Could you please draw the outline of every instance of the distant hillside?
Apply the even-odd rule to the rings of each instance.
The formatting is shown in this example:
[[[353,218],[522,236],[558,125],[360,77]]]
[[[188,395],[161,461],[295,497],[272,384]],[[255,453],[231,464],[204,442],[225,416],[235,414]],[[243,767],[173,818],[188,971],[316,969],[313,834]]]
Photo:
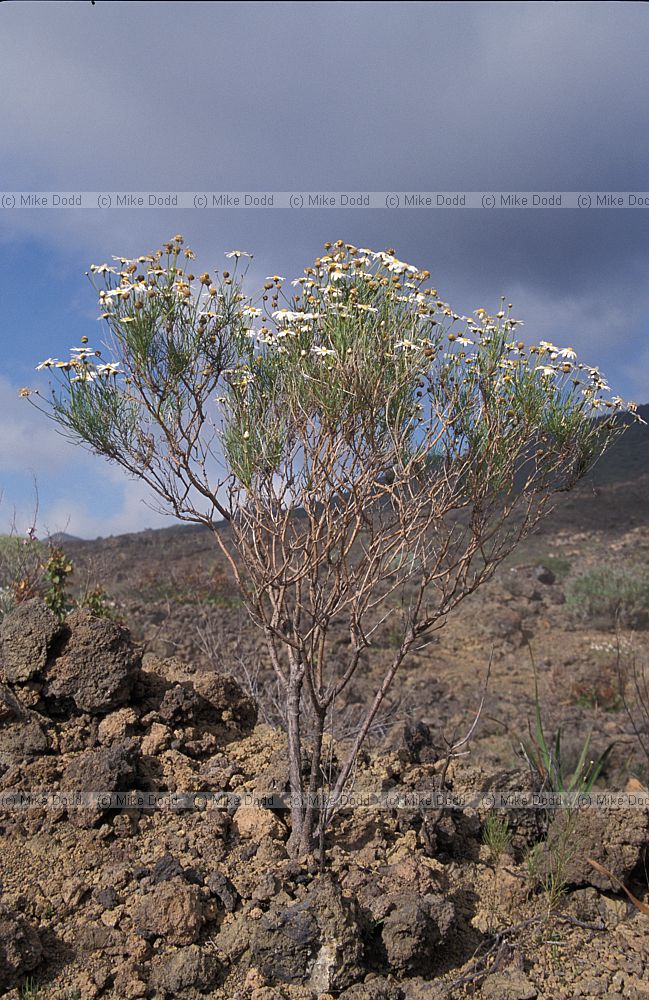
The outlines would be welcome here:
[[[601,526],[608,530],[615,526],[616,519],[622,522],[629,518],[632,524],[649,520],[649,403],[638,407],[639,414],[648,424],[639,424],[626,415],[620,418],[629,425],[626,431],[604,455],[576,489],[558,502],[557,511],[561,521],[574,518],[577,507],[591,530],[600,519]],[[140,531],[95,540],[111,551],[135,543],[147,547],[170,546],[169,552],[203,550],[206,545],[212,546],[208,529],[200,525],[171,522],[168,527]],[[82,548],[96,543],[86,542],[63,531],[50,536],[53,542]],[[222,528],[227,533],[227,525],[223,523]]]
[[[79,542],[83,540],[77,536],[64,532],[55,532],[47,537],[48,541],[56,545],[65,545],[74,542]]]
[[[638,407],[638,413],[647,424],[641,424],[632,420],[630,416],[625,414],[621,419],[630,425],[625,432],[612,447],[608,449],[587,478],[595,487],[618,482],[634,480],[649,473],[649,404]]]

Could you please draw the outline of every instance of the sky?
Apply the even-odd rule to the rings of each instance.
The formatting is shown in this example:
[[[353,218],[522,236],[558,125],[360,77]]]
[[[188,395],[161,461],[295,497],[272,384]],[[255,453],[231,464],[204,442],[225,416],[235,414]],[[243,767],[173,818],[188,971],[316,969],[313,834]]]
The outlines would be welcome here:
[[[298,3],[20,2],[4,0],[0,13],[0,192],[41,191],[642,191],[648,188],[649,3]],[[23,385],[47,389],[47,376],[33,370],[47,356],[63,357],[82,335],[98,339],[96,297],[85,275],[90,263],[146,252],[181,232],[197,253],[201,270],[224,266],[224,252],[236,247],[255,253],[248,287],[252,294],[267,274],[300,275],[329,239],[380,249],[393,246],[401,258],[431,271],[435,286],[460,314],[496,306],[502,294],[514,304],[527,338],[568,345],[605,372],[615,393],[649,403],[649,209],[189,209],[0,209],[0,531],[30,526],[37,483],[39,532],[65,531],[88,539],[172,523],[150,507],[147,490],[116,467],[63,438],[49,420],[17,395]]]

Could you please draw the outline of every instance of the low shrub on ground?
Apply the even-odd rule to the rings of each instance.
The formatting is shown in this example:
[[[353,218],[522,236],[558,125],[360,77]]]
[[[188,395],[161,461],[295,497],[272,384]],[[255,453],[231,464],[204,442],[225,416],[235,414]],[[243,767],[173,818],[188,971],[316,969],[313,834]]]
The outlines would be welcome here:
[[[645,628],[649,626],[649,569],[642,567],[623,571],[604,567],[600,567],[582,574],[573,581],[568,589],[567,601],[577,619],[611,628],[618,624],[634,628]]]

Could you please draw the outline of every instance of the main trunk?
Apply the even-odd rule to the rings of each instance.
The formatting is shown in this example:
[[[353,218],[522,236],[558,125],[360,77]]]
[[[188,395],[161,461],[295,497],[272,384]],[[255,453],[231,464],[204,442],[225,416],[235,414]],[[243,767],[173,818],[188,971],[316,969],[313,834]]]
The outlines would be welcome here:
[[[292,857],[301,857],[313,851],[315,829],[317,825],[321,805],[317,800],[322,787],[321,761],[323,737],[326,711],[317,711],[309,733],[312,749],[309,776],[307,785],[303,772],[303,765],[301,731],[301,697],[304,677],[300,674],[289,677],[287,713],[289,778],[291,801],[291,834],[287,845],[289,853]]]
[[[304,810],[304,786],[302,770],[301,730],[300,721],[300,704],[303,681],[302,673],[291,671],[288,687],[287,718],[289,779],[291,802],[290,808],[291,818],[291,834],[288,844],[289,854],[294,857],[299,855],[301,848],[305,815]]]

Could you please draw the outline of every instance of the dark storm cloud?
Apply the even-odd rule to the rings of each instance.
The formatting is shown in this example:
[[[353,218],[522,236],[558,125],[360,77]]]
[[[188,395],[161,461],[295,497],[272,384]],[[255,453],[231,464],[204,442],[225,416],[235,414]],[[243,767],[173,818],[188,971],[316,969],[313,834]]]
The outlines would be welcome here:
[[[10,4],[0,6],[0,86],[14,97],[0,108],[4,189],[161,190],[641,190],[648,187],[649,132],[647,125],[649,4],[405,3],[392,8],[364,3],[172,4],[99,2],[95,7],[76,3]],[[638,357],[645,348],[647,216],[642,210],[440,211],[246,211],[230,212],[78,212],[68,217],[48,211],[5,218],[5,236],[35,235],[50,241],[72,275],[94,258],[147,248],[179,230],[218,264],[223,250],[236,245],[257,253],[253,274],[300,272],[326,239],[340,237],[366,246],[395,246],[405,257],[430,268],[438,285],[462,310],[507,293],[547,331],[554,323],[582,348],[595,342],[611,354],[613,342]]]
[[[649,91],[648,4],[405,4],[379,10],[366,3],[209,4],[101,3],[94,6],[64,3],[8,4],[1,9],[0,85],[14,97],[1,110],[4,187],[106,189],[519,190],[632,190],[646,187],[649,132],[646,127],[646,95]],[[364,221],[369,236],[390,230],[388,241],[423,252],[442,246],[468,268],[497,279],[501,267],[521,279],[578,284],[604,261],[623,271],[646,247],[644,214],[631,212],[551,213],[397,213]],[[276,214],[253,222],[257,246],[297,243],[303,230],[324,229],[319,219],[280,220]],[[197,232],[214,231],[215,220],[200,219]]]

